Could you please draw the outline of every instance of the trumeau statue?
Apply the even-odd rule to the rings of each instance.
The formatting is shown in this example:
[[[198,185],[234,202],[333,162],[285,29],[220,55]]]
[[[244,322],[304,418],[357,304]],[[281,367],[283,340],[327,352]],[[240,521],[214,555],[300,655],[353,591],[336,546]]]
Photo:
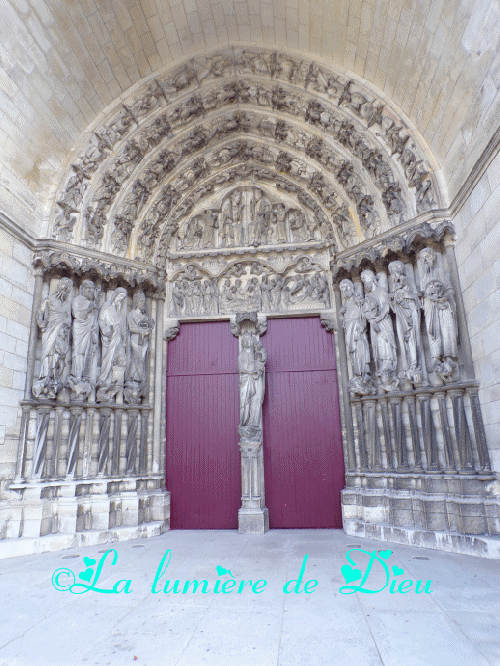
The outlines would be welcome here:
[[[38,380],[33,383],[33,393],[36,398],[43,397],[54,400],[58,392],[63,386],[67,352],[68,354],[71,323],[71,293],[73,285],[72,280],[68,278],[61,278],[58,283],[55,292],[43,301],[37,313],[37,323],[42,332],[41,366]]]
[[[84,280],[81,285],[79,295],[75,297],[72,304],[73,325],[72,367],[69,382],[73,392],[73,397],[78,399],[87,397],[92,388],[94,378],[93,373],[98,347],[99,335],[98,314],[98,305],[95,298],[96,292],[94,283],[89,280]]]
[[[258,440],[262,438],[262,407],[265,389],[265,365],[267,354],[261,343],[250,333],[246,331],[241,338],[241,351],[238,357],[239,380],[240,390],[240,419],[239,432],[242,439],[251,440]]]
[[[394,261],[389,264],[389,298],[390,306],[396,317],[396,328],[402,359],[402,371],[399,375],[401,379],[405,379],[416,385],[422,384],[422,361],[423,351],[420,333],[420,305],[418,295],[405,272],[405,267],[401,261]]]
[[[144,293],[139,292],[134,295],[132,309],[127,317],[128,327],[130,335],[130,350],[127,370],[126,371],[126,387],[124,393],[125,401],[131,403],[137,403],[145,395],[147,379],[146,374],[146,367],[147,355],[149,347],[149,338],[155,322],[146,315],[146,299]]]
[[[97,401],[102,402],[109,401],[117,394],[117,401],[121,401],[121,394],[123,390],[124,377],[127,360],[126,352],[127,340],[127,310],[126,305],[127,291],[123,288],[116,288],[110,298],[101,306],[99,317],[99,325],[101,333],[102,353],[101,372],[98,381]]]
[[[344,304],[340,312],[344,330],[346,348],[350,356],[353,376],[349,382],[350,392],[354,395],[368,395],[376,392],[372,380],[370,372],[370,351],[366,331],[366,320],[363,310],[363,298],[355,293],[354,286],[350,280],[345,279],[340,282],[340,289],[344,299]]]
[[[425,322],[428,335],[431,360],[431,370],[437,373],[445,382],[456,381],[459,377],[457,358],[458,354],[457,345],[457,328],[455,316],[456,308],[453,289],[448,279],[438,265],[437,253],[431,247],[420,250],[419,257],[422,265],[423,273],[421,284]]]
[[[370,325],[370,331],[372,348],[379,385],[385,391],[395,391],[399,385],[399,381],[395,375],[397,367],[397,353],[392,323],[389,312],[389,305],[388,290],[377,279],[373,271],[364,269],[360,275],[365,288],[365,295],[363,307],[363,313]]]

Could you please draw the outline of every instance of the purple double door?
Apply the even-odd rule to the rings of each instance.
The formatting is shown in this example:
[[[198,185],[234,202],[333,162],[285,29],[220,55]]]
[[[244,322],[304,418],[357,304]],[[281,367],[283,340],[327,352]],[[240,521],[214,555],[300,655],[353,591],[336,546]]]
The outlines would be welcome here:
[[[344,474],[337,381],[333,336],[322,329],[319,318],[268,319],[268,330],[261,340],[268,353],[266,368],[266,393],[263,407],[265,490],[271,528],[312,528],[341,527],[340,492],[344,485]],[[228,321],[181,325],[179,335],[168,345],[167,374],[167,431],[166,482],[171,494],[171,528],[176,529],[233,529],[237,527],[237,516],[241,494],[240,454],[238,445],[239,399],[237,363],[238,341],[230,332]]]

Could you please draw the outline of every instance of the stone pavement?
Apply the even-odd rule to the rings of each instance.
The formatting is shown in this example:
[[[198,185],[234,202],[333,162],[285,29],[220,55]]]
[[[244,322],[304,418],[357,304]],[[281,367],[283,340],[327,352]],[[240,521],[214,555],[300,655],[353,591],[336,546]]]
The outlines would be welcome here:
[[[234,531],[174,531],[148,539],[0,561],[0,666],[121,666],[136,664],[140,666],[251,666],[333,665],[386,666],[486,666],[500,665],[500,562],[354,538],[338,530],[275,530],[263,535],[239,535]],[[340,568],[346,564],[346,552],[353,547],[382,552],[391,574],[399,583],[376,593],[340,594],[339,589],[345,582]],[[94,573],[97,565],[83,559],[100,560],[104,551],[114,547],[119,557],[113,567],[108,554],[96,586],[101,589],[126,588],[119,580],[131,580],[130,593],[74,593],[55,590],[51,581],[55,569],[71,568],[80,584],[88,584],[78,577],[88,564]],[[362,587],[377,590],[388,580],[381,563],[376,562]],[[308,555],[300,591],[310,579],[318,580],[306,591],[283,593],[285,582],[298,578],[304,557]],[[390,593],[402,580],[421,581],[420,590],[429,579],[431,592]],[[169,548],[172,556],[154,595],[151,588],[160,562]],[[203,594],[203,588],[182,592],[186,580],[207,580],[209,591]],[[352,553],[355,562],[364,575],[370,556]],[[166,579],[179,580],[177,594],[163,592]],[[56,582],[62,586],[72,581],[64,572]],[[222,594],[221,581],[230,581],[233,575],[237,585],[226,584]],[[268,581],[265,587],[254,586],[259,579]],[[241,580],[253,582],[240,591]],[[231,573],[217,572],[218,565]]]

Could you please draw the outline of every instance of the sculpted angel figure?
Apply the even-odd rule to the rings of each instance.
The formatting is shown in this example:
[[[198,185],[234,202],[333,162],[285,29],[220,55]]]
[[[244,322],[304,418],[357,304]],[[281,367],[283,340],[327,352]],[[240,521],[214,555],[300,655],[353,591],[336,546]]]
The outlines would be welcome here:
[[[250,333],[246,333],[242,336],[241,345],[241,351],[238,358],[240,393],[240,435],[253,439],[260,436],[262,432],[262,406],[265,389],[265,365],[267,354],[261,343],[255,340]]]
[[[394,333],[389,311],[389,301],[387,289],[379,283],[373,271],[368,269],[361,272],[361,279],[365,288],[365,297],[363,307],[363,313],[370,325],[370,334],[374,359],[376,368],[376,373],[381,388],[386,391],[396,390],[400,384],[395,375],[397,364],[397,354]]]

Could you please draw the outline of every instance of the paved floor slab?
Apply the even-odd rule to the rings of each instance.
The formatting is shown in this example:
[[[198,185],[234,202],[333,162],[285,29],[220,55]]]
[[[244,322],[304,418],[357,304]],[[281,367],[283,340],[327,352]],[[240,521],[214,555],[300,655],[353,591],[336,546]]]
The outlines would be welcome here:
[[[338,530],[276,530],[263,535],[240,535],[233,531],[172,531],[154,538],[0,561],[0,666],[198,666],[313,666],[358,664],[362,666],[500,666],[500,562],[354,538]],[[113,549],[104,559],[98,580],[96,576],[103,555]],[[62,591],[53,586],[68,587],[74,581],[73,588]]]

